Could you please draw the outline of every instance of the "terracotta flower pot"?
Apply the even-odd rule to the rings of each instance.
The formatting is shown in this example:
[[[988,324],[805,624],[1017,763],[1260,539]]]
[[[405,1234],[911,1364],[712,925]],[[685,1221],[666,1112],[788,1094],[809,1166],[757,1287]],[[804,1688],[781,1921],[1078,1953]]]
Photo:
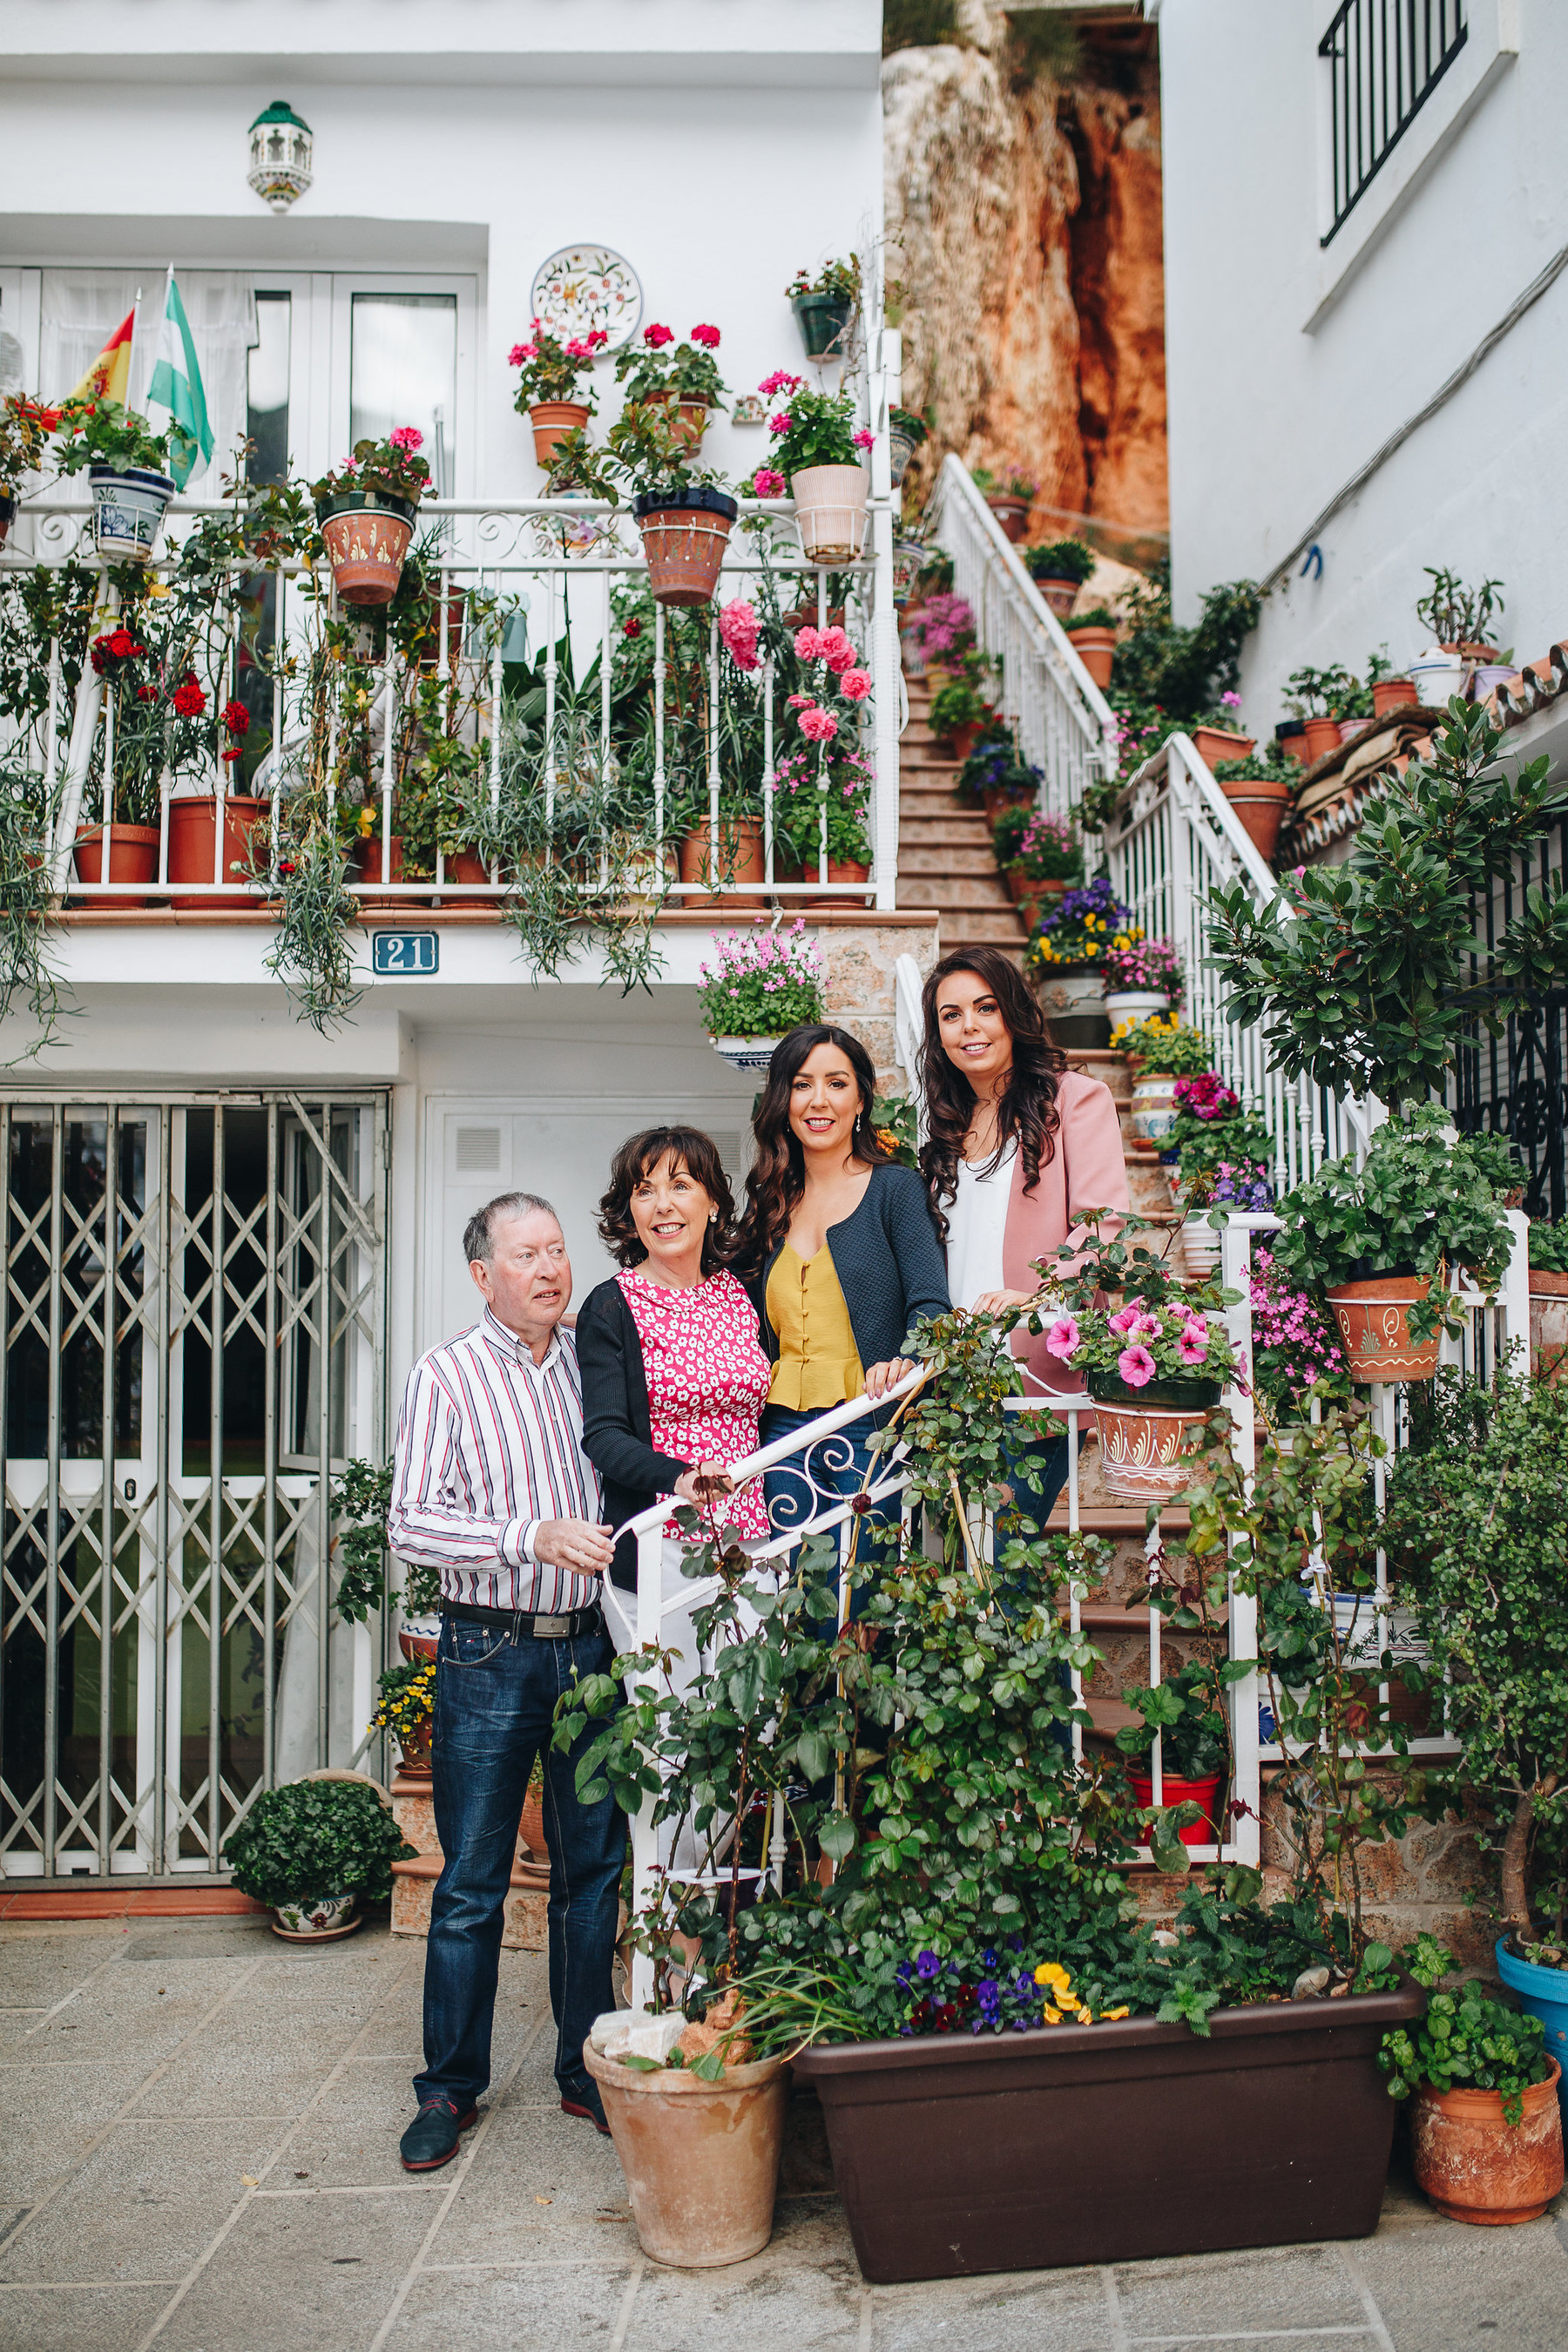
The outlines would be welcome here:
[[[763,826],[760,819],[720,817],[716,857],[710,829],[706,824],[688,835],[679,846],[679,878],[683,882],[708,884],[707,891],[684,893],[678,903],[688,908],[763,908],[766,894],[753,887],[764,883],[766,870]],[[714,891],[714,883],[744,887]]]
[[[1394,711],[1415,704],[1417,698],[1413,682],[1408,677],[1384,678],[1374,683],[1372,688],[1374,718],[1382,718]]]
[[[663,498],[645,493],[633,499],[633,509],[640,526],[649,571],[649,590],[657,602],[677,606],[696,606],[710,602],[717,583],[731,526],[738,513],[737,501],[721,492],[699,486],[677,497]]]
[[[1304,728],[1307,763],[1311,763],[1340,746],[1339,723],[1331,718],[1311,717],[1305,721]]]
[[[987,498],[986,502],[1010,542],[1016,544],[1021,543],[1026,533],[1030,511],[1030,501],[1023,498],[1007,495],[992,495]]]
[[[1236,811],[1247,833],[1265,862],[1272,862],[1285,817],[1293,801],[1291,784],[1282,780],[1247,778],[1221,780],[1217,787]]]
[[[433,1730],[433,1717],[426,1717],[408,1734],[397,1733],[400,1751],[399,1769],[403,1774],[422,1777],[429,1776],[432,1770],[431,1740]]]
[[[980,737],[984,721],[971,721],[951,728],[940,740],[948,749],[951,756],[961,765],[968,759]]]
[[[1110,686],[1117,637],[1114,629],[1099,625],[1076,628],[1069,624],[1068,635],[1095,685],[1102,690]]]
[[[1530,1377],[1555,1385],[1568,1365],[1568,1275],[1531,1269],[1529,1276],[1530,1312]]]
[[[474,849],[461,849],[447,856],[444,862],[446,880],[441,892],[442,904],[447,907],[498,907],[500,902],[493,898],[458,895],[452,891],[449,885],[489,885],[491,877],[484,858]]]
[[[870,866],[855,861],[828,858],[827,865],[828,883],[861,885],[869,884]],[[794,903],[802,908],[844,907],[853,905],[854,901],[837,898],[805,898]],[[798,878],[809,882],[818,880],[818,867],[814,860],[811,865],[800,870]]]
[[[1211,1381],[1152,1381],[1140,1391],[1118,1380],[1096,1376],[1089,1384],[1094,1398],[1102,1475],[1107,1491],[1119,1499],[1139,1504],[1168,1501],[1190,1482],[1194,1457],[1201,1450],[1203,1429],[1220,1400],[1219,1383]]]
[[[519,1828],[520,1840],[536,1862],[543,1864],[548,1858],[548,1846],[545,1829],[542,1790],[531,1786],[523,1803]]]
[[[1050,575],[1036,577],[1035,583],[1049,611],[1064,623],[1069,617],[1077,599],[1080,583],[1076,578]]]
[[[399,585],[417,510],[413,502],[373,491],[338,493],[317,509],[339,602],[354,606],[380,606],[391,602]]]
[[[214,883],[217,803],[215,795],[172,797],[168,810],[168,878],[171,884]],[[249,796],[229,795],[226,799],[220,879],[229,880],[236,866],[247,863],[251,833],[269,816],[269,802]],[[242,888],[207,891],[204,896],[173,896],[169,903],[177,909],[255,908],[264,903],[263,890]]]
[[[1411,2111],[1411,2147],[1416,2183],[1441,2214],[1458,2221],[1492,2225],[1521,2223],[1539,2217],[1564,2185],[1563,2129],[1556,2092],[1561,2069],[1552,2060],[1551,2076],[1521,2093],[1522,2116],[1517,2127],[1506,2123],[1500,2092],[1466,2088],[1442,2093],[1426,2086],[1415,2094]]]
[[[700,447],[711,415],[710,404],[704,400],[683,398],[672,389],[648,394],[641,405],[658,407],[671,412],[668,419],[677,446],[692,450]]]
[[[107,865],[105,861],[105,827],[82,824],[78,826],[73,858],[76,876],[80,882],[98,885],[100,881],[145,885],[156,882],[161,828],[113,823],[108,827]],[[143,892],[95,892],[87,903],[95,907],[138,908],[148,903]]]
[[[532,431],[536,463],[546,471],[550,467],[560,442],[569,432],[587,426],[591,413],[588,404],[572,401],[543,401],[530,405],[529,415]]]
[[[1254,751],[1256,739],[1237,732],[1199,726],[1193,730],[1192,740],[1199,756],[1211,770],[1220,762],[1247,758]]]
[[[809,561],[822,564],[852,562],[859,557],[866,539],[870,474],[860,465],[809,467],[790,477],[790,486],[803,551]]]
[[[363,838],[354,845],[353,877],[371,887],[384,882],[397,883],[404,880],[404,843],[401,835],[390,836],[387,873],[383,876],[382,844],[378,837]],[[361,892],[359,903],[363,908],[381,909],[407,908],[417,901],[366,888]]]
[[[1053,910],[1053,901],[1075,885],[1060,879],[1029,880],[1020,876],[1016,868],[1008,868],[1005,878],[1022,919],[1031,932],[1037,929]]]
[[[1424,1277],[1383,1276],[1329,1287],[1325,1295],[1337,1324],[1347,1368],[1354,1382],[1368,1383],[1431,1379],[1437,1369],[1441,1334],[1417,1341],[1410,1336],[1408,1308],[1427,1297],[1431,1284]]]
[[[1217,1792],[1224,1776],[1218,1773],[1189,1780],[1167,1771],[1163,1774],[1162,1804],[1168,1809],[1192,1800],[1203,1807],[1203,1819],[1184,1825],[1178,1833],[1181,1843],[1191,1846],[1219,1843],[1219,1832],[1215,1822]],[[1152,1775],[1130,1767],[1128,1774],[1136,1803],[1142,1808],[1153,1804]],[[1149,1832],[1139,1841],[1146,1848],[1152,1842]]]
[[[766,2246],[772,2228],[788,2093],[787,2062],[777,2057],[727,2069],[721,2080],[710,2084],[686,2069],[640,2073],[603,2056],[588,2042],[584,2060],[599,2087],[643,2250],[654,2260],[680,2269],[715,2267],[744,2261]]]

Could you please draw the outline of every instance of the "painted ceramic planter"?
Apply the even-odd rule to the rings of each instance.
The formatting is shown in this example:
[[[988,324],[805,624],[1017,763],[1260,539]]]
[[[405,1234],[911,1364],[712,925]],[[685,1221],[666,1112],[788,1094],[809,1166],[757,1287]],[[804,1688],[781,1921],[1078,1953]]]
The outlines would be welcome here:
[[[299,1939],[321,1938],[342,1934],[353,1923],[357,1897],[353,1894],[282,1903],[273,1906],[277,1932]]]
[[[1137,1140],[1156,1147],[1165,1144],[1173,1132],[1176,1116],[1175,1087],[1178,1080],[1169,1073],[1151,1072],[1134,1078],[1132,1087],[1131,1133]]]
[[[1103,1480],[1108,1492],[1119,1499],[1141,1505],[1168,1501],[1187,1485],[1203,1439],[1203,1429],[1220,1400],[1220,1384],[1207,1381],[1151,1382],[1141,1391],[1110,1376],[1097,1376],[1088,1382],[1094,1400]]]
[[[1533,1269],[1529,1273],[1530,1313],[1530,1377],[1555,1385],[1568,1367],[1568,1275]]]
[[[1512,1949],[1506,1936],[1494,1944],[1495,1958],[1502,1982],[1519,1996],[1521,2009],[1540,2020],[1546,2028],[1545,2053],[1560,2066],[1557,2092],[1559,2108],[1564,2129],[1568,2132],[1568,2076],[1562,2071],[1568,2068],[1568,1969],[1532,1963]]]
[[[433,1660],[437,1655],[441,1622],[439,1612],[432,1612],[405,1617],[398,1633],[399,1648],[404,1658],[411,1662],[416,1659]]]
[[[1077,600],[1080,583],[1074,577],[1046,575],[1035,577],[1035,583],[1048,610],[1060,620],[1068,619]]]
[[[927,559],[927,551],[918,541],[895,540],[893,552],[893,601],[895,609],[902,611],[908,604],[915,581]]]
[[[799,326],[806,355],[811,358],[844,358],[848,328],[857,309],[852,297],[816,293],[792,298],[792,307]]]
[[[1487,2225],[1516,2224],[1537,2219],[1564,2185],[1563,2126],[1557,2094],[1562,2071],[1554,2060],[1550,2079],[1522,2091],[1521,2124],[1509,2126],[1502,2113],[1502,2095],[1495,2091],[1459,2088],[1443,2094],[1428,2086],[1417,2092],[1411,2105],[1412,2166],[1419,2187],[1439,2212],[1451,2219]]]
[[[78,826],[73,858],[78,881],[96,886],[101,883],[147,885],[156,881],[160,845],[160,828],[115,823],[108,826],[81,824]],[[95,889],[88,905],[122,908],[142,907],[147,903],[144,888],[120,892]]]
[[[97,552],[110,562],[145,563],[152,554],[168,505],[176,489],[173,478],[150,469],[132,467],[121,470],[105,466],[90,466],[88,473],[93,506],[93,535]]]
[[[1325,1295],[1338,1326],[1342,1348],[1352,1381],[1369,1383],[1431,1379],[1436,1371],[1440,1348],[1440,1332],[1419,1341],[1412,1337],[1408,1323],[1409,1307],[1427,1297],[1431,1284],[1424,1277],[1384,1276],[1330,1287]]]
[[[644,492],[633,499],[633,510],[640,527],[649,572],[649,589],[657,602],[683,608],[710,602],[723,561],[731,527],[739,511],[736,500],[717,490],[698,485],[678,497],[663,498]]]
[[[854,465],[805,467],[791,477],[790,485],[803,551],[809,561],[819,563],[848,562],[858,558],[864,546],[867,529],[869,475],[863,467]]]
[[[400,1773],[407,1777],[428,1778],[432,1771],[431,1740],[433,1732],[433,1717],[426,1716],[408,1734],[397,1733]]]
[[[889,430],[889,445],[891,485],[896,488],[900,486],[915,451],[921,444],[898,424],[892,423]]]
[[[714,1049],[728,1065],[738,1071],[760,1073],[767,1070],[779,1040],[777,1035],[711,1036],[710,1041]]]
[[[760,2252],[771,2237],[789,2087],[788,2063],[779,2057],[726,2069],[721,2079],[711,2084],[686,2069],[639,2073],[600,2054],[589,2042],[584,2047],[584,2061],[598,2085],[626,2185],[640,2243],[654,2260],[679,2268],[710,2268],[742,2262]]]
[[[1096,964],[1050,966],[1031,975],[1042,1008],[1058,1045],[1078,1050],[1100,1049],[1110,1044],[1110,1022],[1105,1009],[1103,973]]]
[[[536,463],[542,468],[549,469],[559,444],[569,432],[586,427],[592,412],[586,404],[571,401],[546,401],[533,404],[529,410]]]
[[[353,606],[374,607],[389,604],[399,585],[417,510],[414,503],[376,491],[339,492],[317,509],[339,602]]]

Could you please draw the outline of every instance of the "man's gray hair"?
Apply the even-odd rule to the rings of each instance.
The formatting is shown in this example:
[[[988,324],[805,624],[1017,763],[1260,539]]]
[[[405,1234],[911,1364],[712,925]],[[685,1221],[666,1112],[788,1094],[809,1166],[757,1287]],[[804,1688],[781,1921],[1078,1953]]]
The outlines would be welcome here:
[[[463,1241],[467,1262],[491,1262],[494,1221],[502,1217],[544,1213],[561,1223],[552,1202],[531,1192],[517,1191],[500,1194],[474,1213],[465,1227]]]

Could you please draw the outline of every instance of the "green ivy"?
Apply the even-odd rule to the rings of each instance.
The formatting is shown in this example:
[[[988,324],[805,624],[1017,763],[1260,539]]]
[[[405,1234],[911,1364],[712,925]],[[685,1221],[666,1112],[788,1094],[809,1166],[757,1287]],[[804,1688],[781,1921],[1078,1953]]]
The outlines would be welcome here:
[[[1468,2087],[1501,2093],[1504,2121],[1516,2129],[1522,2121],[1522,2091],[1549,2078],[1552,2063],[1544,2050],[1545,2026],[1538,2017],[1509,2008],[1472,1981],[1453,1991],[1432,1991],[1424,2019],[1410,2029],[1398,2029],[1385,2035],[1378,2055],[1379,2065],[1389,2077],[1389,2095],[1401,2099],[1426,2086],[1441,2093]],[[1450,1957],[1439,1949],[1439,1957],[1446,1965]]]
[[[387,1900],[392,1885],[391,1862],[415,1854],[374,1789],[364,1782],[309,1780],[262,1792],[225,1841],[223,1854],[242,1891],[269,1906],[353,1894],[371,1903]]]

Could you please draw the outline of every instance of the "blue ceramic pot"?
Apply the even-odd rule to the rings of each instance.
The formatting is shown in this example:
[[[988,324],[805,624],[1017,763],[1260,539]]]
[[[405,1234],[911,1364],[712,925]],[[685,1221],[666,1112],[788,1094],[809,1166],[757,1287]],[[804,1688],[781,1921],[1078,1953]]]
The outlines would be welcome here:
[[[1545,2054],[1556,2060],[1562,2071],[1558,2084],[1558,2098],[1565,2130],[1568,2134],[1568,1970],[1538,1965],[1522,1960],[1510,1950],[1506,1937],[1496,1941],[1495,1956],[1503,1984],[1519,1995],[1521,2010],[1541,2020],[1546,2028]]]

